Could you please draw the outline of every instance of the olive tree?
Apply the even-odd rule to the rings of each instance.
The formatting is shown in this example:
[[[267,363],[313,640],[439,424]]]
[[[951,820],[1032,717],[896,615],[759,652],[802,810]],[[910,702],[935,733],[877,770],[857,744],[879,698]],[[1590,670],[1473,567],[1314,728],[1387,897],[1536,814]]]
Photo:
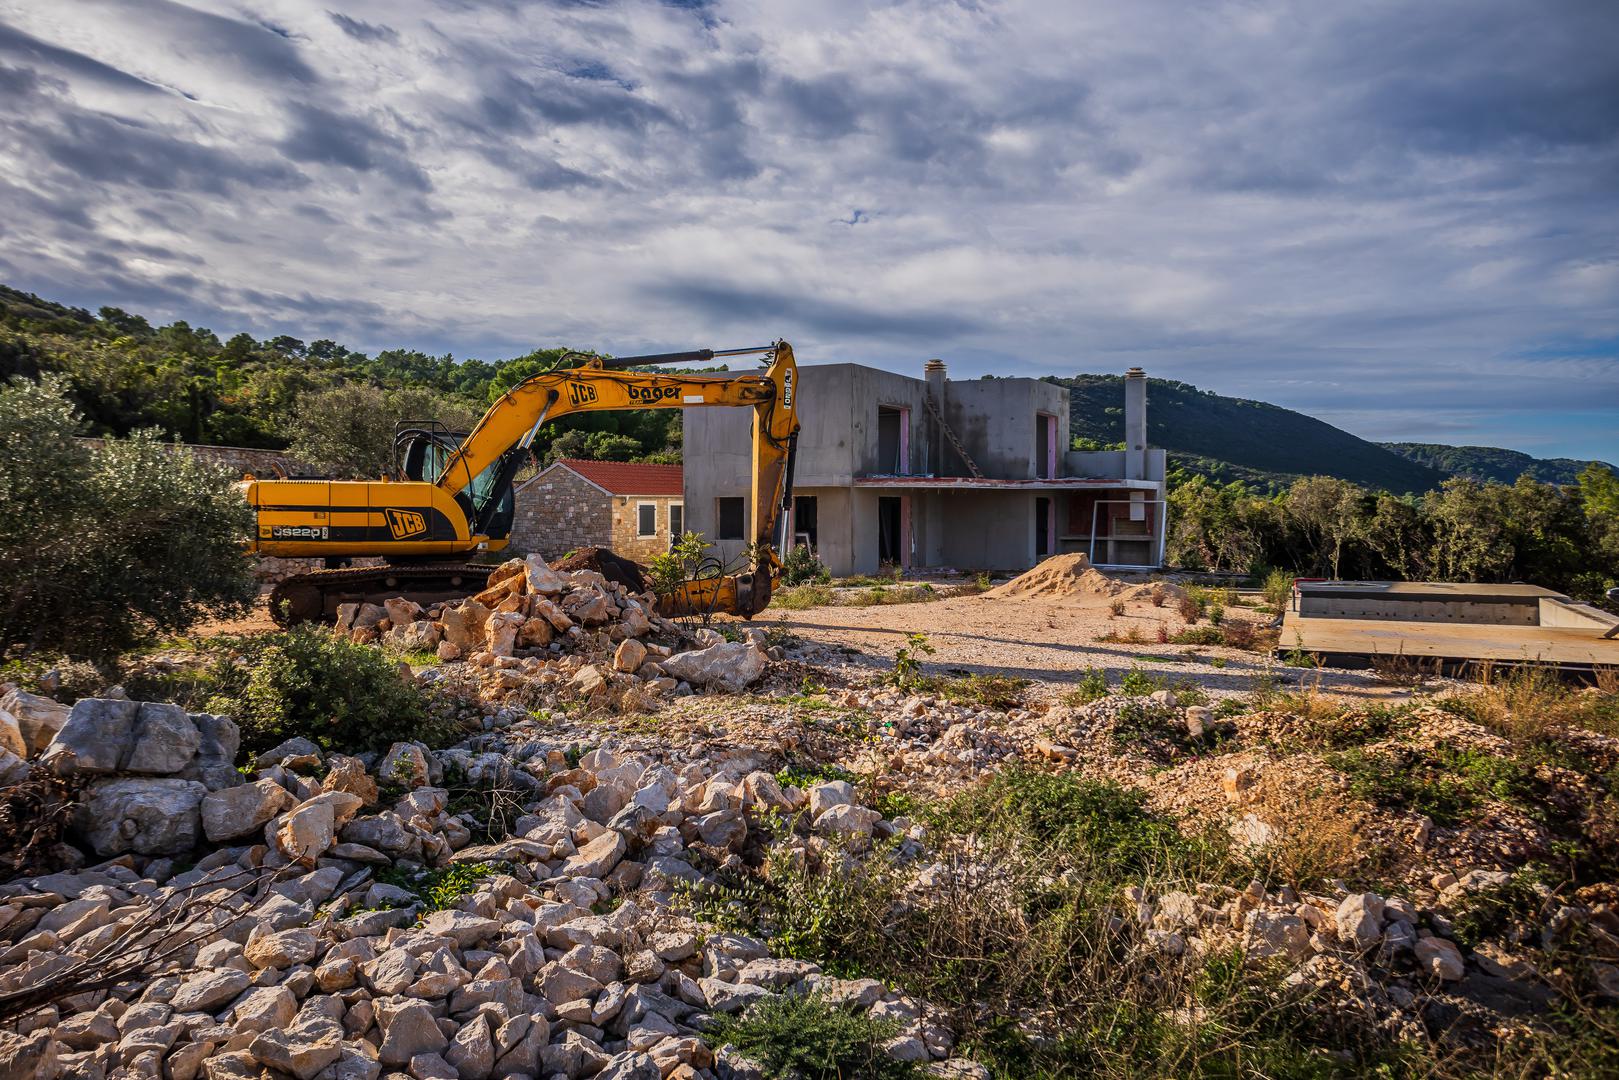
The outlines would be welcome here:
[[[203,618],[243,612],[257,592],[251,565],[242,548],[251,523],[250,512],[228,474],[145,433],[95,446],[74,438],[82,420],[70,402],[64,382],[49,378],[42,382],[19,380],[0,385],[0,651],[8,655],[35,650],[101,660],[153,633],[180,633]]]
[[[388,390],[365,384],[349,384],[301,394],[286,427],[291,439],[290,454],[335,478],[362,479],[390,475],[395,469],[394,440],[396,424],[403,420],[437,420],[450,430],[465,432],[477,422],[481,414],[466,403],[417,388]]]

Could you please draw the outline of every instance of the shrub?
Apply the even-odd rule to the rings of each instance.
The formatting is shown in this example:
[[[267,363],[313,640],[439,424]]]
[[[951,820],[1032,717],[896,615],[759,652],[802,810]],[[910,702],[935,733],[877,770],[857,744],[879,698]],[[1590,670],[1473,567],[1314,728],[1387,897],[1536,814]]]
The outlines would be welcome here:
[[[1146,793],[1108,781],[1087,780],[1073,773],[1048,773],[1021,765],[1005,768],[980,785],[931,810],[931,824],[945,832],[1022,836],[1038,844],[1081,852],[1095,863],[1105,865],[1122,879],[1150,873],[1200,873],[1211,859],[1223,858],[1224,853],[1182,833],[1173,822],[1146,810]]]
[[[1092,668],[1086,670],[1077,687],[1064,696],[1064,703],[1071,705],[1083,705],[1107,697],[1109,690],[1105,670]]]
[[[1281,569],[1272,569],[1265,576],[1261,584],[1261,590],[1266,604],[1276,612],[1280,613],[1285,611],[1291,598],[1293,575]]]
[[[786,554],[782,564],[782,582],[789,587],[810,584],[824,585],[830,582],[831,576],[827,567],[818,560],[808,547],[799,544]]]
[[[1126,608],[1126,602],[1121,598],[1114,598],[1109,605],[1109,609],[1112,617],[1119,617],[1125,614]]]
[[[1222,643],[1228,647],[1240,649],[1252,649],[1257,641],[1257,631],[1253,623],[1238,620],[1226,623],[1221,629]]]
[[[1029,679],[989,673],[975,673],[958,677],[928,677],[917,680],[914,685],[917,692],[931,694],[959,704],[975,704],[1003,711],[1018,707],[1022,701],[1022,691],[1031,684]]]
[[[442,868],[421,868],[411,869],[403,865],[386,867],[376,873],[376,880],[416,893],[426,912],[450,909],[461,897],[473,892],[482,881],[505,872],[511,867],[501,862],[458,863]]]
[[[227,474],[165,444],[149,433],[91,448],[73,438],[81,423],[60,380],[0,383],[0,653],[47,650],[102,661],[153,633],[179,633],[203,618],[244,612],[258,591],[241,546],[249,536],[251,513]]]
[[[1177,602],[1177,610],[1182,619],[1189,625],[1195,624],[1202,617],[1205,602],[1188,594]]]
[[[1226,633],[1216,627],[1196,627],[1190,626],[1174,636],[1172,640],[1175,644],[1195,646],[1211,646],[1224,644],[1226,639]]]
[[[392,742],[406,740],[442,741],[450,735],[450,724],[430,719],[427,699],[379,649],[345,640],[322,628],[300,627],[286,632],[263,635],[241,641],[236,656],[222,659],[216,670],[219,691],[209,702],[209,710],[231,716],[241,727],[243,752],[263,750],[297,734],[311,739],[325,749],[352,752],[383,748]]]
[[[1158,690],[1165,689],[1165,683],[1162,678],[1151,675],[1137,668],[1133,668],[1121,678],[1120,688],[1122,693],[1127,696],[1146,696]]]
[[[856,1013],[850,1008],[833,1005],[820,995],[781,995],[771,995],[747,1009],[740,1017],[720,1017],[707,1037],[715,1046],[729,1042],[763,1067],[768,1078],[802,1077],[806,1080],[838,1080],[857,1076],[871,1080],[906,1080],[923,1075],[918,1064],[891,1059],[881,1045],[898,1032],[898,1023]]]
[[[828,606],[834,603],[835,596],[831,589],[819,584],[806,584],[776,592],[771,598],[771,605],[786,610],[802,610],[813,607]]]
[[[891,683],[901,689],[911,689],[916,685],[922,674],[921,656],[934,654],[935,650],[928,642],[925,634],[917,632],[907,634],[907,643],[896,650],[894,666],[888,678]]]
[[[1207,615],[1209,622],[1212,626],[1220,626],[1224,619],[1225,611],[1224,605],[1219,603],[1215,603],[1208,608]]]

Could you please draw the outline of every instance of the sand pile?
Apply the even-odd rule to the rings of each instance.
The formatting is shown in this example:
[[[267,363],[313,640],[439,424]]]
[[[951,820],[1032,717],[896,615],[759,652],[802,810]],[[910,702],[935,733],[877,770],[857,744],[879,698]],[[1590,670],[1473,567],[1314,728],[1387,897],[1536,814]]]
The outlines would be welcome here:
[[[1127,600],[1148,600],[1155,590],[1162,592],[1170,602],[1178,600],[1185,592],[1171,583],[1128,583],[1112,578],[1093,567],[1084,553],[1071,553],[1050,557],[1022,575],[982,595],[994,599],[1040,596],[1100,600],[1121,597]]]

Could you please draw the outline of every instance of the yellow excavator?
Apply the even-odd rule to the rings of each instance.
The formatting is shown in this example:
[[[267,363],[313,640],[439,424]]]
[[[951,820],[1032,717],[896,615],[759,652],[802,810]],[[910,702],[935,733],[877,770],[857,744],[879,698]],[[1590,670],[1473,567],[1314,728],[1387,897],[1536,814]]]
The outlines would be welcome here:
[[[782,567],[779,559],[789,515],[798,424],[796,404],[797,369],[790,344],[780,341],[758,348],[695,351],[608,359],[571,353],[558,368],[531,377],[502,395],[464,438],[433,422],[403,421],[395,436],[400,476],[375,480],[248,479],[244,491],[257,520],[250,550],[264,556],[323,558],[326,568],[288,578],[271,592],[271,613],[280,625],[334,618],[338,604],[405,596],[424,604],[467,596],[482,589],[493,566],[466,562],[470,557],[507,548],[513,519],[515,474],[531,457],[529,448],[544,424],[570,414],[591,411],[701,407],[752,407],[751,565],[739,573],[698,577],[659,601],[665,616],[725,612],[750,617],[766,608]],[[628,369],[672,364],[695,365],[726,357],[764,354],[765,370],[738,375],[668,374]],[[353,558],[382,557],[382,566],[349,566]]]

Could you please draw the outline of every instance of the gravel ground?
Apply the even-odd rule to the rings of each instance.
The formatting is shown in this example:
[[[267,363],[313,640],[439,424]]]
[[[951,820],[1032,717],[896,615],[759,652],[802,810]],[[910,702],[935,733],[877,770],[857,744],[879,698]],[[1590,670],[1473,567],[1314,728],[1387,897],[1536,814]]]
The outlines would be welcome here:
[[[1176,612],[1144,602],[1129,601],[1124,616],[1112,617],[1106,598],[1078,596],[1055,598],[1035,596],[995,597],[975,595],[954,597],[934,602],[860,607],[828,606],[789,612],[768,612],[757,621],[780,626],[820,648],[804,656],[813,663],[887,668],[912,631],[924,633],[936,653],[924,658],[926,669],[1005,674],[1030,679],[1059,691],[1080,680],[1088,669],[1102,669],[1113,684],[1133,668],[1172,680],[1190,677],[1215,698],[1253,691],[1256,677],[1296,685],[1320,681],[1320,690],[1342,697],[1408,697],[1408,691],[1365,671],[1288,668],[1267,654],[1228,648],[1156,644],[1157,627],[1165,625],[1172,635],[1185,627]],[[1124,632],[1136,627],[1149,644],[1112,644],[1095,640],[1109,631]]]

